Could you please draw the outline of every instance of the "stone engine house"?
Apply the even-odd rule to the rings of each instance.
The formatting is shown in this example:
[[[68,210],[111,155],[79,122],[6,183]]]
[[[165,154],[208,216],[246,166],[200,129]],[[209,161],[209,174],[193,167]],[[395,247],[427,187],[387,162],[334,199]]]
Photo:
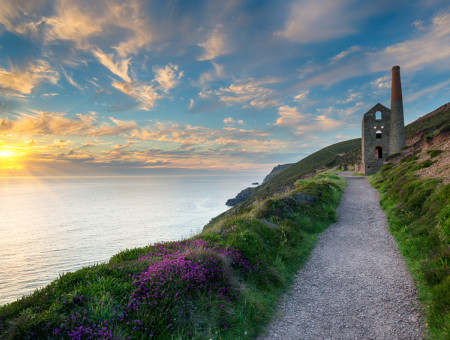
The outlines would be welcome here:
[[[392,69],[391,110],[378,103],[366,113],[364,115],[362,121],[362,167],[361,171],[365,174],[370,174],[378,171],[384,163],[385,159],[387,155],[397,153],[405,144],[404,118],[400,74],[400,67],[395,65]]]

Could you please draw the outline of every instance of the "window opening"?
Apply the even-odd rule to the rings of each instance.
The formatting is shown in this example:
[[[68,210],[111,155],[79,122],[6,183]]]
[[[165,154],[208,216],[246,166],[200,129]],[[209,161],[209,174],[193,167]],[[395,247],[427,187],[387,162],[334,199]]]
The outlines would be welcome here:
[[[381,112],[379,111],[377,111],[375,115],[375,119],[377,120],[381,120],[382,118]]]
[[[383,131],[380,130],[376,131],[376,137],[377,139],[381,139],[382,137],[382,132]]]
[[[375,149],[375,158],[378,159],[382,159],[382,147],[378,146]]]

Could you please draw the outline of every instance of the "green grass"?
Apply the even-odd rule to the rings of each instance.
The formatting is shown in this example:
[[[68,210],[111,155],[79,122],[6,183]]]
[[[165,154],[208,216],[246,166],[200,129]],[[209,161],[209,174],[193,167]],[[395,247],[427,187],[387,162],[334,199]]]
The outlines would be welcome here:
[[[162,243],[140,248],[128,249],[112,257],[108,263],[84,268],[73,273],[64,274],[49,285],[33,294],[0,308],[0,339],[37,339],[66,338],[80,339],[115,338],[147,339],[153,334],[155,338],[173,339],[254,339],[273,315],[278,297],[289,287],[295,273],[306,260],[317,239],[317,235],[336,219],[336,209],[346,182],[332,174],[323,174],[309,180],[296,182],[291,191],[262,201],[260,205],[234,215],[218,224],[207,227],[199,234],[188,240]]]
[[[417,156],[405,158],[397,167],[391,163],[383,167],[377,174],[372,177],[371,182],[381,193],[381,205],[387,212],[390,230],[394,236],[411,272],[420,292],[419,296],[425,307],[424,312],[428,326],[429,339],[450,339],[450,269],[449,265],[450,249],[450,184],[444,185],[440,179],[425,179],[419,180],[415,174],[416,170],[429,166],[432,161],[417,162]]]
[[[446,109],[436,114],[426,117],[426,116],[419,119],[405,127],[405,133],[407,138],[411,137],[419,133],[424,133],[425,137],[432,137],[438,134],[441,130],[449,128],[450,116],[450,110]]]
[[[268,182],[256,188],[255,194],[249,199],[211,220],[207,227],[220,221],[228,218],[236,214],[250,209],[259,202],[268,198],[277,193],[288,189],[292,189],[296,181],[322,167],[328,166],[329,167],[340,164],[339,160],[345,156],[347,164],[354,164],[356,161],[356,154],[360,152],[361,144],[360,138],[334,144],[316,152],[287,168],[278,174]]]

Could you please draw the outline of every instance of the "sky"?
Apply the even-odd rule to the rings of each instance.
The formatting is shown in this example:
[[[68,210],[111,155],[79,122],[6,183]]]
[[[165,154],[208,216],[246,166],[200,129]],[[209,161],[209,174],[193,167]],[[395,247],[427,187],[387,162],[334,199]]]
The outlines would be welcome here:
[[[367,1],[345,0],[219,0],[192,1],[174,0],[94,0],[2,0],[0,8],[0,176],[46,176],[235,173],[261,173],[270,171],[274,165],[295,162],[328,145],[361,136],[362,115],[377,103],[390,107],[391,67],[400,64],[406,124],[448,102],[450,98],[450,5],[447,0],[379,0]]]

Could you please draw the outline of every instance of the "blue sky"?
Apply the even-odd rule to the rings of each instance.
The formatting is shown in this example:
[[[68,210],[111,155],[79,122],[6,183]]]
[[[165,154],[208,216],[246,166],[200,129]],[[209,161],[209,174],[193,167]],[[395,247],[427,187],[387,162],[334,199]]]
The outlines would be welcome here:
[[[279,163],[295,162],[326,145],[361,136],[361,116],[378,102],[390,107],[390,78],[392,65],[401,65],[405,118],[408,123],[448,102],[450,97],[450,6],[447,1],[389,1],[315,0],[277,1],[273,0],[187,1],[129,1],[87,0],[79,1],[5,0],[0,9],[0,175],[62,175],[172,173],[188,170],[266,172]]]

